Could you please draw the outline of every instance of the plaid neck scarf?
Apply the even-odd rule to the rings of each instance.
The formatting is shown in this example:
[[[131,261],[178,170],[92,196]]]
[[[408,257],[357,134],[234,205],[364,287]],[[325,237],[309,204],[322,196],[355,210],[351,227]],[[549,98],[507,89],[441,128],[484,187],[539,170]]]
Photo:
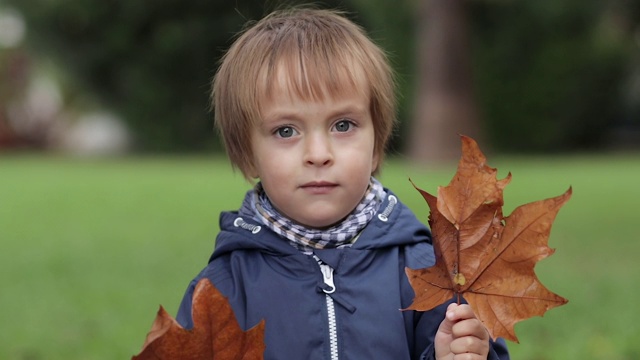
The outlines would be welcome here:
[[[385,196],[384,188],[379,181],[372,177],[370,184],[363,198],[353,211],[343,221],[328,229],[318,229],[308,228],[296,223],[283,215],[272,205],[259,182],[253,191],[248,193],[240,212],[247,214],[251,212],[251,216],[257,219],[276,233],[289,240],[293,246],[304,252],[308,252],[317,249],[347,247],[352,245],[358,233],[365,227],[375,214]]]

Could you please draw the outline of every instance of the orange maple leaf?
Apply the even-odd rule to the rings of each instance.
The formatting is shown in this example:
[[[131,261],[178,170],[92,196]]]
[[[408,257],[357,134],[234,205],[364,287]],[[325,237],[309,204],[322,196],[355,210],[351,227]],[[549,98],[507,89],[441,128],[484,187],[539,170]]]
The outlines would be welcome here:
[[[140,354],[132,357],[132,360],[227,360],[255,360],[262,359],[265,347],[264,340],[264,320],[248,331],[243,331],[238,324],[232,309],[227,300],[211,283],[208,279],[202,279],[197,283],[193,296],[192,316],[194,324],[193,330],[185,330],[161,306]]]
[[[559,210],[571,197],[571,188],[560,196],[523,205],[517,208],[507,218],[502,215],[503,190],[511,179],[511,173],[503,180],[497,180],[497,170],[486,165],[486,159],[473,139],[462,135],[462,155],[457,172],[447,187],[438,187],[438,197],[433,196],[414,185],[428,203],[430,210],[429,222],[432,232],[436,262],[433,267],[418,270],[406,269],[407,276],[416,294],[414,301],[408,309],[427,311],[453,298],[463,297],[473,309],[477,317],[485,326],[493,339],[501,337],[518,343],[514,328],[515,323],[534,316],[542,316],[547,310],[565,304],[568,300],[546,289],[535,275],[534,266],[538,261],[551,255],[555,251],[547,246],[552,224]]]

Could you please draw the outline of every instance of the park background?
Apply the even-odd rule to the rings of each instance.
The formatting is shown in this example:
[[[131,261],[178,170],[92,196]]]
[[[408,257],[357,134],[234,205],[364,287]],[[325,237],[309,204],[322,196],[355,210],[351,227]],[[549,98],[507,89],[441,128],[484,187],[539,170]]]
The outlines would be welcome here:
[[[285,4],[281,1],[143,0],[0,0],[0,359],[122,359],[138,353],[160,303],[173,315],[190,279],[204,266],[214,245],[218,212],[236,208],[249,185],[227,163],[214,130],[207,91],[218,60],[243,24]],[[398,75],[400,99],[399,126],[381,177],[426,223],[429,209],[407,178],[429,192],[448,183],[455,171],[461,133],[475,137],[502,178],[510,171],[514,178],[505,191],[505,213],[524,203],[558,195],[572,185],[575,195],[559,213],[549,241],[557,253],[537,265],[536,272],[549,289],[569,299],[569,304],[515,326],[521,344],[509,344],[515,359],[640,359],[640,310],[635,305],[640,281],[638,216],[640,163],[640,1],[628,0],[448,0],[343,0],[317,3],[343,9],[388,51]]]

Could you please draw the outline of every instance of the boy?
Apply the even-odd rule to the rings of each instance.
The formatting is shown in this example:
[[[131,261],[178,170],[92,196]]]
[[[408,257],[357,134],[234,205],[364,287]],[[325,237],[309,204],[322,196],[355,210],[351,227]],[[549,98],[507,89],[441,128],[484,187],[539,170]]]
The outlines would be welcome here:
[[[216,123],[232,163],[249,180],[258,179],[255,188],[248,192],[239,211],[222,213],[216,247],[207,267],[191,282],[176,318],[183,327],[192,328],[191,303],[195,283],[205,276],[227,297],[242,328],[247,329],[265,319],[265,359],[508,359],[503,341],[494,342],[468,305],[446,304],[428,312],[400,311],[410,305],[414,296],[403,269],[433,266],[435,262],[428,229],[387,189],[373,177],[381,165],[395,117],[395,104],[393,76],[384,53],[354,24],[333,10],[296,9],[272,13],[243,32],[225,55],[213,83],[213,101]]]

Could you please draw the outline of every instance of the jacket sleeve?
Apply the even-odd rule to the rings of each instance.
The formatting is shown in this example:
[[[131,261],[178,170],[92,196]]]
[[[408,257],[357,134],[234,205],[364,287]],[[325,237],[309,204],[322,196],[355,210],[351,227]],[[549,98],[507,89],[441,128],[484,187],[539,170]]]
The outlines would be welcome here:
[[[192,299],[196,284],[197,284],[197,279],[194,279],[189,285],[184,295],[180,305],[176,316],[176,320],[180,326],[181,326],[185,329],[193,329],[192,310]]]
[[[228,272],[222,271],[214,271],[214,267],[210,263],[189,283],[179,307],[176,319],[179,325],[186,329],[192,329],[194,325],[193,323],[192,314],[193,297],[197,283],[205,277],[221,291],[224,289],[223,285],[229,283],[224,280],[230,279]]]
[[[492,342],[492,346],[490,350],[489,354],[487,358],[489,360],[509,360],[510,358],[507,350],[503,340],[500,337],[497,342]],[[420,357],[420,360],[435,360],[435,353],[433,348],[433,344],[431,344]]]
[[[450,302],[438,306],[434,309],[427,312],[416,312],[415,345],[414,353],[421,355],[416,359],[425,360],[435,360],[434,338],[440,324],[445,315],[446,309]],[[487,360],[508,360],[510,359],[507,347],[505,341],[500,338],[495,341],[490,341],[490,351]]]

